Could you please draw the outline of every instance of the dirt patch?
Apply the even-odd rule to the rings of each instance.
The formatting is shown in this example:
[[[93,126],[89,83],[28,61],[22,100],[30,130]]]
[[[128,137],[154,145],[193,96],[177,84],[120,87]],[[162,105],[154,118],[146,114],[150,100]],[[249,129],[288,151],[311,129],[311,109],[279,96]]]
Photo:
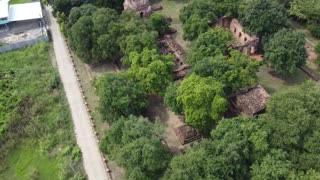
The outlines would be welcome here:
[[[316,54],[313,46],[307,43],[305,44],[305,48],[308,54],[308,60],[313,61],[317,59],[318,55]]]
[[[151,95],[149,99],[149,103],[150,103],[147,111],[147,115],[151,121],[154,121],[158,116],[165,128],[163,134],[164,139],[166,143],[170,149],[173,154],[176,155],[180,154],[182,149],[185,149],[187,145],[181,145],[178,138],[174,132],[174,128],[184,125],[184,123],[180,120],[182,119],[164,105],[163,98],[155,95]]]

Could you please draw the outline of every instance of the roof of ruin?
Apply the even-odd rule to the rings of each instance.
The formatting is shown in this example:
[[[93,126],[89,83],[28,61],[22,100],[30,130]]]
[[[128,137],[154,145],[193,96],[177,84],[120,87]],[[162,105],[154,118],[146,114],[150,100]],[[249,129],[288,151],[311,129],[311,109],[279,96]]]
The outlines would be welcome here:
[[[175,128],[174,130],[179,139],[181,144],[183,145],[199,139],[201,138],[201,136],[199,132],[195,129],[190,126],[186,125],[182,125],[182,126]]]
[[[257,85],[257,86],[243,93],[239,94],[232,99],[231,101],[235,107],[239,110],[240,114],[245,115],[254,115],[259,112],[265,109],[266,107],[267,100],[268,100],[270,96],[266,91],[261,85]]]

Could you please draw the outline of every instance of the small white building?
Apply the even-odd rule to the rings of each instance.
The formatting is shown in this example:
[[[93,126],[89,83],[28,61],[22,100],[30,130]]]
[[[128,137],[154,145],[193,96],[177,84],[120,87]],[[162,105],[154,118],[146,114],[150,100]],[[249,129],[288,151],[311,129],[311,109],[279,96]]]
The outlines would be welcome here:
[[[9,5],[9,0],[0,0],[0,25],[5,25],[11,22],[23,21],[27,20],[40,19],[43,17],[42,12],[42,10],[40,2],[36,2],[19,4]]]

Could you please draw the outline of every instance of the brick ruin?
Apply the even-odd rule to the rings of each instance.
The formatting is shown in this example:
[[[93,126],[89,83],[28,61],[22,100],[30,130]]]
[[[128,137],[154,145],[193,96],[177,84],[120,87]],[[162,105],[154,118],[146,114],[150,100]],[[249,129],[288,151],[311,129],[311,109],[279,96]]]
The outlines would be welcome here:
[[[184,61],[186,54],[184,50],[176,41],[171,35],[166,35],[159,41],[160,43],[160,49],[162,54],[171,54],[175,56],[175,63],[173,75],[174,75],[174,80],[178,80],[183,78],[187,73],[189,68],[191,68],[191,66],[187,64],[184,63]]]
[[[125,0],[124,4],[123,5],[125,10],[131,9],[132,10],[139,12],[141,17],[148,17],[152,12],[152,8],[149,0]]]
[[[225,16],[221,18],[220,18],[213,24],[213,28],[218,26],[229,29],[235,38],[235,40],[230,43],[229,46],[241,52],[241,53],[251,55],[256,54],[259,44],[259,38],[255,36],[252,36],[244,32],[244,29],[240,22],[236,19],[234,19],[234,18],[230,20],[230,18],[226,16]]]

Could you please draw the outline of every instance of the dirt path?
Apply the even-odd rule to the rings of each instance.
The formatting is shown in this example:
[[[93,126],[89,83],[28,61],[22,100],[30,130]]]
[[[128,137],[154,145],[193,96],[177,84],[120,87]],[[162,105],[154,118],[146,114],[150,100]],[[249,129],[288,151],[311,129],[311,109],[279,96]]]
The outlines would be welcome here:
[[[87,113],[86,109],[81,93],[80,89],[78,85],[76,75],[71,62],[70,55],[61,33],[58,25],[55,18],[51,15],[51,8],[46,8],[48,18],[52,36],[54,48],[57,64],[64,88],[68,101],[70,107],[76,135],[77,143],[81,150],[83,159],[84,166],[89,179],[96,180],[107,180],[111,179],[108,175],[104,166],[104,163],[99,151],[98,144],[95,137],[93,133],[93,129],[90,124],[89,114]]]

